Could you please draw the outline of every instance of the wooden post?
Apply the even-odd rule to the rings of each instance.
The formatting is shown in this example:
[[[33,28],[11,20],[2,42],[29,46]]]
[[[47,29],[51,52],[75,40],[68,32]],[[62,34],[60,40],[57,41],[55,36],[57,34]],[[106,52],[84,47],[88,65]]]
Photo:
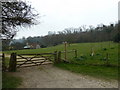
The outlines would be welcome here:
[[[58,54],[58,63],[61,62],[61,51],[59,51]]]
[[[10,58],[9,67],[9,71],[11,72],[15,72],[16,70],[16,53],[12,53]]]
[[[75,50],[75,58],[77,58],[77,50]]]
[[[103,47],[102,44],[102,40],[101,42],[101,51]]]
[[[67,60],[67,42],[64,42],[65,48],[65,60]]]
[[[94,56],[94,50],[92,46],[91,51],[91,56]]]
[[[109,47],[110,49],[110,45],[111,41],[109,41]]]
[[[54,62],[57,63],[58,62],[57,57],[57,51],[55,51],[54,54]]]
[[[109,54],[107,52],[106,57],[106,64],[108,67],[109,63]]]
[[[5,56],[3,52],[2,57],[2,70],[3,72],[6,71],[5,60]]]

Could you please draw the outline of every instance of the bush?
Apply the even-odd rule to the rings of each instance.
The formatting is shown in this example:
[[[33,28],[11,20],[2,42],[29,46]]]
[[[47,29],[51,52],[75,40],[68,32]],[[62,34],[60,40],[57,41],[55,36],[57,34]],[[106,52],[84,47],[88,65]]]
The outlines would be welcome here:
[[[109,48],[112,49],[116,49],[113,47]]]
[[[106,51],[107,49],[108,48],[103,48],[103,51]]]
[[[86,56],[82,55],[79,57],[75,59],[78,60],[86,60],[88,58]]]
[[[100,54],[98,53],[95,55],[100,56]]]
[[[42,48],[46,48],[48,46],[43,45],[39,46]]]
[[[118,33],[114,36],[113,41],[116,42],[120,42],[120,33]]]

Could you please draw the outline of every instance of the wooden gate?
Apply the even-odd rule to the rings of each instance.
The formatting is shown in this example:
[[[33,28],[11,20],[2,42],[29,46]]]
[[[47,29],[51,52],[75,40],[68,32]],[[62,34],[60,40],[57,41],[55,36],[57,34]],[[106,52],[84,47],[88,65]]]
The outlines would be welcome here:
[[[17,68],[22,67],[26,67],[35,66],[49,64],[53,63],[54,59],[55,55],[54,57],[55,53],[43,53],[41,54],[17,54],[16,57],[17,55],[16,60],[17,64],[16,65]]]
[[[12,53],[11,56],[9,64],[9,71],[13,71],[12,72],[16,71],[17,68],[24,67],[28,67],[41,65],[50,64],[56,62],[57,62],[57,51],[53,52],[55,53],[47,53],[33,54],[20,54]]]

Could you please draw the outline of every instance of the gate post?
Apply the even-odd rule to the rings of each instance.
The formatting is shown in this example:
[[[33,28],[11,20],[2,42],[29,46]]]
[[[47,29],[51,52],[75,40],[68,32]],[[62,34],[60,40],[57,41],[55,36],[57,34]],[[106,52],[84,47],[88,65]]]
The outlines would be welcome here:
[[[75,50],[75,58],[77,58],[77,50]]]
[[[6,71],[5,60],[5,54],[3,52],[2,57],[2,70],[3,72]]]
[[[16,53],[12,53],[10,58],[9,67],[9,71],[11,72],[15,72],[16,70]]]
[[[61,51],[59,51],[58,54],[58,63],[61,62]]]
[[[55,51],[54,54],[54,62],[57,63],[58,62],[57,57],[57,51]]]

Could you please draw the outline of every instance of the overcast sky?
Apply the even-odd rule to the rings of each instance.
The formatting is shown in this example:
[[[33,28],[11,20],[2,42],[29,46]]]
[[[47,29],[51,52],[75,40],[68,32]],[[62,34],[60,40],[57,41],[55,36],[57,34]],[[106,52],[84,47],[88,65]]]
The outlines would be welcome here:
[[[31,36],[43,36],[48,34],[48,31],[61,31],[65,29],[65,28],[69,28],[72,27],[77,28],[83,25],[87,25],[88,26],[90,25],[97,26],[97,25],[102,23],[107,25],[111,23],[114,23],[118,21],[118,1],[120,0],[25,0],[27,1],[31,2],[30,3],[35,9],[42,17],[37,19],[41,22],[41,23],[37,25],[33,26],[30,28],[22,28],[17,34],[15,38],[19,38]]]

